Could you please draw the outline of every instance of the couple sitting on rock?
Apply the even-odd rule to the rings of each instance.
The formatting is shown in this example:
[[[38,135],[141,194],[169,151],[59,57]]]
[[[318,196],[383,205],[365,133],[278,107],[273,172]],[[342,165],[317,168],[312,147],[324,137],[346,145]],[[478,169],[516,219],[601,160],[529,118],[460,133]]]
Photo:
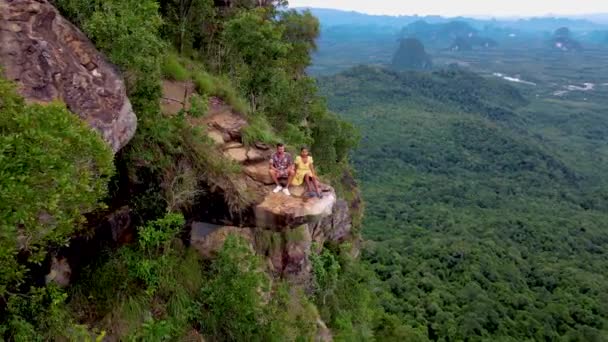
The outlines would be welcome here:
[[[314,192],[317,197],[322,198],[323,196],[319,189],[319,184],[314,167],[312,156],[309,156],[307,148],[302,148],[299,156],[293,162],[290,154],[286,152],[284,144],[278,144],[276,153],[271,155],[269,172],[277,187],[272,191],[275,193],[282,191],[285,195],[290,196],[289,185],[298,186],[306,182],[308,193]],[[281,185],[280,180],[287,178],[287,182],[284,187]]]

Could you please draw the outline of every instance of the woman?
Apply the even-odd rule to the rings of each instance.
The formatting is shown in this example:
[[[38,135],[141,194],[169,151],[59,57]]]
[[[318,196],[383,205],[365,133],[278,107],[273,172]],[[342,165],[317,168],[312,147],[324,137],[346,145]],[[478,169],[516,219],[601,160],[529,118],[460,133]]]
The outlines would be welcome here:
[[[303,147],[299,156],[296,157],[294,164],[296,169],[296,173],[291,185],[297,186],[301,185],[304,181],[307,184],[308,192],[310,192],[314,189],[316,194],[319,198],[323,197],[319,189],[319,185],[315,170],[314,169],[313,158],[309,154],[307,148]]]

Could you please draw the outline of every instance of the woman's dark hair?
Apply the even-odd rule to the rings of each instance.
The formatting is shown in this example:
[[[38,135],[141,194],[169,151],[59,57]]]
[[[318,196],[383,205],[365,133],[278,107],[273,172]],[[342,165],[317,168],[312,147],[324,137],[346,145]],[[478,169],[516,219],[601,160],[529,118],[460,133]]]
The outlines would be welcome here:
[[[309,149],[305,146],[302,146],[300,150],[300,152],[301,152],[306,149],[307,150]]]

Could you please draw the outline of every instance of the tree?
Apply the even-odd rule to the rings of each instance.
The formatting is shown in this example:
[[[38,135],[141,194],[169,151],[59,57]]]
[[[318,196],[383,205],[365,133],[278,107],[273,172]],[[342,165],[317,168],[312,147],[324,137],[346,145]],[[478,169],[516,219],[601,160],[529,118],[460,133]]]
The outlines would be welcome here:
[[[164,0],[159,3],[165,20],[165,30],[178,49],[179,53],[184,53],[186,48],[191,48],[194,37],[201,35],[204,28],[205,21],[209,19],[213,13],[213,0]]]
[[[274,74],[281,65],[281,61],[288,53],[289,45],[282,41],[282,29],[265,17],[263,10],[243,12],[226,23],[223,40],[228,47],[228,58],[232,60],[231,71],[235,77],[241,80],[241,86],[250,99],[253,109],[257,108],[257,98],[269,89],[270,83]]]
[[[213,336],[223,336],[223,339],[234,340],[251,340],[257,336],[262,336],[265,322],[264,310],[265,305],[263,297],[268,296],[269,284],[265,274],[263,274],[261,261],[242,238],[230,235],[226,240],[222,248],[213,262],[209,281],[202,287],[200,298],[202,315],[200,323],[203,331]]]
[[[157,111],[160,94],[160,66],[164,44],[159,35],[162,19],[158,12],[158,3],[154,0],[107,0],[97,4],[91,17],[85,20],[83,27],[88,36],[93,40],[97,47],[107,54],[111,61],[119,66],[125,72],[129,96],[137,113],[141,115],[143,111]]]
[[[280,13],[280,18],[278,24],[283,27],[283,39],[290,44],[290,51],[287,56],[289,65],[296,77],[304,74],[305,69],[311,64],[311,53],[315,51],[317,47],[315,40],[319,37],[320,27],[318,19],[308,10],[301,13],[295,10],[285,11]]]
[[[86,221],[83,215],[100,207],[100,200],[106,195],[108,180],[113,172],[112,153],[99,134],[93,131],[75,115],[69,112],[63,104],[55,103],[48,105],[27,105],[15,92],[12,84],[0,77],[0,296],[4,296],[7,290],[21,281],[26,271],[25,267],[17,262],[16,256],[19,251],[32,262],[40,262],[48,245],[65,245],[71,235]]]

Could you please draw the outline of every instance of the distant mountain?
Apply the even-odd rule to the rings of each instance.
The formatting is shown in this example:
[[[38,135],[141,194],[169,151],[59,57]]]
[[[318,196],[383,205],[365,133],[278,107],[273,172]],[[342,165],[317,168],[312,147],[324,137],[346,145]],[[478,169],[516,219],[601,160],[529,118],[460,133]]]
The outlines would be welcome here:
[[[586,31],[604,28],[606,28],[606,26],[585,19],[546,17],[535,17],[531,18],[527,18],[515,20],[505,20],[495,19],[488,22],[500,27],[513,27],[523,31],[545,31],[552,32],[561,27],[568,27],[574,31]]]
[[[402,33],[402,37],[414,37],[424,42],[432,43],[443,42],[450,42],[457,38],[464,37],[471,37],[478,34],[478,30],[474,28],[469,24],[463,21],[453,21],[446,23],[442,23],[432,24],[422,20],[421,21],[417,21],[403,28]]]
[[[601,13],[597,14],[591,14],[579,16],[576,16],[576,18],[580,18],[599,24],[604,25],[608,25],[608,13]]]
[[[561,27],[554,32],[553,37],[550,42],[550,46],[555,49],[560,50],[565,52],[572,51],[579,51],[583,50],[582,44],[573,38],[570,30],[566,27]]]
[[[296,7],[295,10],[310,10],[320,21],[321,25],[327,27],[331,26],[352,25],[370,25],[401,28],[413,22],[423,20],[430,23],[439,23],[454,20],[454,18],[449,19],[441,16],[429,16],[407,15],[398,16],[386,15],[373,15],[352,11],[345,11],[333,9],[304,7]]]
[[[360,128],[363,139],[351,156],[363,187],[366,209],[363,231],[369,247],[361,253],[362,260],[369,262],[380,280],[377,289],[387,288],[390,296],[383,297],[383,305],[405,322],[420,327],[424,338],[401,338],[405,341],[528,341],[547,340],[606,341],[608,290],[608,188],[605,184],[608,160],[598,148],[604,148],[608,131],[604,107],[536,99],[532,92],[529,106],[514,84],[457,70],[425,73],[387,71],[381,68],[357,67],[318,82],[331,108]]]
[[[469,51],[473,50],[473,46],[472,45],[467,39],[459,37],[458,39],[457,37],[449,48],[450,50],[455,51]]]
[[[608,29],[608,14],[601,14],[581,16],[563,17],[543,17],[521,18],[500,18],[486,19],[467,17],[453,17],[406,15],[399,16],[383,15],[373,15],[352,11],[345,11],[333,9],[301,7],[294,8],[300,10],[308,9],[319,19],[323,27],[342,25],[373,25],[380,26],[397,27],[401,28],[417,21],[425,21],[432,24],[454,21],[458,21],[467,23],[473,27],[480,29],[487,27],[495,27],[516,29],[522,31],[541,31],[552,32],[560,27],[568,27],[573,31],[587,31]]]
[[[424,46],[418,39],[412,38],[408,38],[400,40],[400,45],[393,58],[392,63],[392,67],[397,70],[427,70],[432,68],[432,60],[430,55],[426,53]]]
[[[310,10],[314,16],[318,18],[322,26],[328,27],[330,26],[353,25],[371,25],[395,27],[402,27],[418,19],[416,16],[399,16],[377,15],[372,15],[351,11],[345,11],[332,9],[299,7],[297,10]]]
[[[475,47],[488,48],[497,46],[498,44],[494,39],[481,36],[479,31],[468,23],[463,21],[452,21],[445,23],[430,24],[425,21],[417,21],[405,27],[401,33],[402,37],[407,38],[415,38],[420,40],[425,44],[441,48],[449,47],[452,51],[464,51],[471,50]]]
[[[587,42],[604,45],[608,45],[608,30],[604,30],[606,31],[598,31],[586,32],[583,34],[579,36],[577,36],[577,39]]]

